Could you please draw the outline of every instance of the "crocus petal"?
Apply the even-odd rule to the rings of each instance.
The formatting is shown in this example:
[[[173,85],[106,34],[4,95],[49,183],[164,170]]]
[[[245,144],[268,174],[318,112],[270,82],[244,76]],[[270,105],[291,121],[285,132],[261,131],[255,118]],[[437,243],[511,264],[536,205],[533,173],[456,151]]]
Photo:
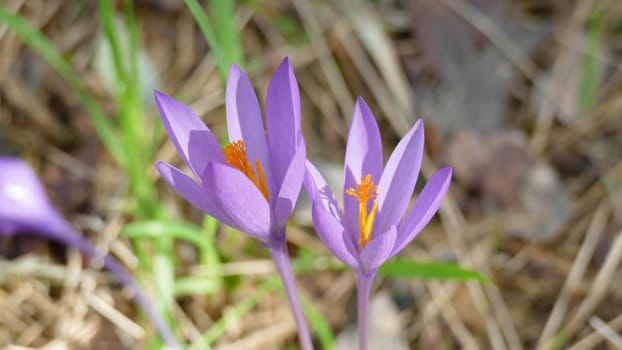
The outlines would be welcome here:
[[[47,238],[53,238],[64,233],[58,229],[66,227],[65,221],[53,207],[49,200],[44,187],[39,178],[29,164],[21,159],[7,156],[0,156],[0,235],[11,235],[21,232],[28,232],[44,234]]]
[[[397,229],[396,225],[392,225],[387,231],[372,238],[366,246],[360,251],[360,260],[362,269],[366,272],[376,271],[390,256],[396,241],[397,235]]]
[[[321,190],[328,187],[327,182],[316,167],[308,159],[305,164],[306,172],[305,174],[304,185],[307,192],[312,201],[319,195]]]
[[[372,180],[376,183],[379,181],[382,170],[382,144],[378,127],[375,118],[368,106],[360,96],[356,102],[347,140],[345,159],[344,203],[345,215],[348,219],[348,227],[354,232],[359,232],[358,219],[359,203],[355,197],[345,194],[345,190],[352,188],[356,189],[356,183],[361,181],[364,176],[371,174]]]
[[[395,255],[414,239],[423,228],[427,224],[437,211],[441,204],[450,185],[452,174],[452,167],[446,167],[437,171],[429,180],[422,191],[405,218],[399,228],[399,235],[391,256]]]
[[[378,186],[378,211],[375,228],[381,232],[387,229],[390,225],[398,223],[402,217],[408,205],[418,177],[423,155],[424,139],[424,128],[421,120],[418,120],[415,124],[401,140],[392,153],[385,167],[384,172]]]
[[[341,224],[339,219],[327,211],[325,207],[320,202],[314,202],[312,206],[312,219],[319,237],[334,255],[345,264],[350,266],[355,269],[358,267],[358,262],[354,255],[356,253],[352,249],[352,244],[348,244],[347,240],[351,240],[351,236],[344,231],[346,230]]]
[[[4,218],[8,221],[14,219],[27,220],[31,218],[38,218],[45,215],[50,212],[52,207],[49,201],[44,188],[37,175],[28,163],[18,158],[0,156],[0,220]]]
[[[313,202],[318,202],[330,213],[342,221],[343,215],[336,199],[323,177],[316,167],[309,161],[306,161],[306,170],[304,184],[307,192]]]
[[[248,77],[241,68],[234,64],[231,67],[226,86],[226,110],[229,138],[231,142],[243,140],[246,147],[249,162],[255,167],[255,160],[259,160],[261,163],[266,176],[270,193],[274,193],[270,162],[265,131],[258,99]]]
[[[182,172],[168,163],[159,161],[155,165],[163,179],[178,193],[187,200],[194,206],[200,210],[214,217],[220,221],[230,226],[233,222],[231,218],[223,212],[216,201],[205,193],[203,188],[198,183]]]
[[[299,142],[299,146],[287,169],[277,197],[275,201],[274,209],[276,222],[274,227],[282,227],[291,215],[293,211],[299,195],[305,175],[306,148],[304,142]]]
[[[184,104],[161,92],[157,91],[154,92],[156,103],[158,108],[164,125],[172,141],[180,154],[186,163],[197,177],[198,179],[203,172],[207,163],[213,161],[224,162],[224,158],[221,151],[221,145],[201,119],[188,107]]]
[[[259,190],[242,172],[235,168],[224,164],[211,162],[207,166],[203,178],[204,189],[206,193],[214,198],[223,212],[233,220],[231,226],[258,238],[264,240],[268,239],[270,234],[270,208],[268,203],[263,195]]]
[[[269,85],[266,100],[266,112],[267,134],[271,158],[273,162],[272,168],[275,181],[278,185],[283,182],[290,163],[302,138],[301,129],[301,112],[299,91],[298,86],[293,69],[288,58],[285,58],[279,66],[273,75]]]
[[[19,230],[18,224],[12,220],[10,221],[5,218],[0,217],[0,236],[4,235],[7,236],[12,236],[16,234]]]

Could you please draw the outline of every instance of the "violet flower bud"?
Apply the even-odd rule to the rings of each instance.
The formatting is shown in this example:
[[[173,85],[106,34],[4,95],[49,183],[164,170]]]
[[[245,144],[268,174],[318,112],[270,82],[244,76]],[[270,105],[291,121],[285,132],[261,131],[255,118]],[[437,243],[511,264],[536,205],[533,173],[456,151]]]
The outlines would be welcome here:
[[[173,349],[181,349],[173,333],[164,319],[155,309],[153,304],[142,290],[129,272],[115,259],[110,255],[100,256],[92,243],[74,230],[54,208],[50,202],[43,185],[31,167],[21,159],[5,156],[0,156],[0,235],[12,236],[23,233],[35,234],[45,238],[59,242],[77,249],[88,258],[95,259],[100,258],[103,262],[103,267],[109,271],[127,288],[133,292],[136,302],[142,307],[153,324],[169,347]]]

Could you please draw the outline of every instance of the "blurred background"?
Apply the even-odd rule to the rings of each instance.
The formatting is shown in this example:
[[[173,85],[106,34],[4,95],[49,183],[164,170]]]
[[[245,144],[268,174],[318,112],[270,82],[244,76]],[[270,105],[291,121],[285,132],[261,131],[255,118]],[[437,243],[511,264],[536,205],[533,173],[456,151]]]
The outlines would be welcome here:
[[[207,219],[161,182],[152,164],[156,160],[183,163],[161,127],[152,96],[156,88],[185,102],[225,141],[224,77],[232,61],[244,66],[263,104],[269,78],[284,56],[290,56],[300,86],[304,130],[309,156],[339,188],[347,130],[356,97],[363,96],[378,119],[386,151],[392,149],[417,118],[425,119],[426,157],[418,189],[439,165],[454,166],[454,182],[438,216],[400,256],[414,261],[451,261],[490,277],[490,283],[401,278],[377,278],[372,299],[370,349],[622,349],[622,306],[622,78],[622,3],[616,0],[387,0],[365,1],[281,0],[217,1],[145,0],[129,1],[3,0],[0,4],[0,154],[17,155],[27,160],[41,177],[56,208],[97,246],[119,258],[141,281],[181,337],[198,348],[233,349],[296,349],[295,326],[268,254],[253,240]],[[158,348],[155,333],[118,283],[74,250],[32,235],[0,238],[0,348],[89,349]],[[354,275],[332,259],[311,228],[308,200],[303,198],[290,224],[288,238],[306,308],[319,348],[355,349],[356,312]]]

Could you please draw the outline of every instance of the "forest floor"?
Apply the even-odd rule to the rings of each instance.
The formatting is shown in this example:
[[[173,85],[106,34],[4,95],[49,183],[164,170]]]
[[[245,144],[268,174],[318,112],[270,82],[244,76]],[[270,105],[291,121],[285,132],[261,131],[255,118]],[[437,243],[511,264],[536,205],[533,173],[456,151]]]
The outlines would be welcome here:
[[[356,96],[363,96],[378,119],[386,151],[392,149],[417,118],[425,119],[426,155],[418,189],[439,166],[454,166],[454,180],[438,216],[399,256],[406,259],[453,261],[490,277],[491,283],[381,278],[374,284],[371,333],[377,344],[393,344],[395,349],[622,349],[622,221],[622,3],[614,0],[565,1],[409,0],[351,1],[271,0],[242,2],[235,8],[246,60],[245,68],[262,101],[271,75],[285,55],[290,57],[300,86],[303,124],[309,158],[319,165],[337,187],[341,179],[345,140]],[[0,22],[0,154],[15,154],[26,159],[41,176],[54,205],[79,230],[99,246],[104,245],[131,270],[137,259],[121,229],[134,220],[127,200],[128,180],[101,142],[75,90],[16,33]],[[143,347],[150,333],[128,294],[111,278],[74,251],[40,238],[24,236],[0,240],[0,347],[11,349],[111,349]],[[213,329],[215,333],[212,345],[215,349],[292,349],[296,343],[296,329],[284,295],[264,283],[276,271],[267,254],[251,239],[221,227],[216,238],[226,283],[211,294],[179,293],[172,313],[187,340]],[[219,137],[225,134],[224,88],[211,51],[183,0],[135,1],[140,42],[141,82],[145,111],[159,124],[152,93],[155,88],[187,102]],[[4,0],[7,6],[41,31],[63,55],[100,106],[114,119],[117,112],[106,64],[101,64],[103,31],[95,1],[41,0]],[[313,255],[315,267],[298,275],[300,289],[326,319],[339,349],[352,349],[352,331],[356,325],[355,280],[351,271],[331,268],[334,263],[312,229],[308,200],[301,199],[287,235],[293,257]],[[201,224],[201,214],[167,187],[153,167],[147,176],[170,216]],[[201,273],[196,250],[187,243],[176,242],[177,277]],[[155,159],[180,165],[182,161],[168,138],[159,139]]]

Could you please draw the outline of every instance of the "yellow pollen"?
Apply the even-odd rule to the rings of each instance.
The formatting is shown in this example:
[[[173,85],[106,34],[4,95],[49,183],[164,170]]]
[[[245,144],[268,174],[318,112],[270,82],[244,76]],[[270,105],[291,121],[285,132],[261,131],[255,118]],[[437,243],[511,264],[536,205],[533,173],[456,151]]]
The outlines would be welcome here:
[[[346,193],[356,198],[359,203],[359,219],[360,235],[358,244],[362,247],[365,247],[371,239],[373,226],[378,208],[378,204],[376,199],[377,195],[377,187],[371,178],[371,173],[362,178],[362,181],[356,185],[357,189],[351,188],[346,189]],[[372,210],[368,212],[367,207],[368,201],[374,198]]]
[[[270,196],[264,171],[260,162],[259,159],[255,159],[255,165],[257,172],[253,169],[247,158],[247,153],[244,142],[241,140],[237,140],[222,148],[222,152],[225,157],[227,164],[231,165],[243,172],[257,187],[262,193],[268,202],[270,201]]]

